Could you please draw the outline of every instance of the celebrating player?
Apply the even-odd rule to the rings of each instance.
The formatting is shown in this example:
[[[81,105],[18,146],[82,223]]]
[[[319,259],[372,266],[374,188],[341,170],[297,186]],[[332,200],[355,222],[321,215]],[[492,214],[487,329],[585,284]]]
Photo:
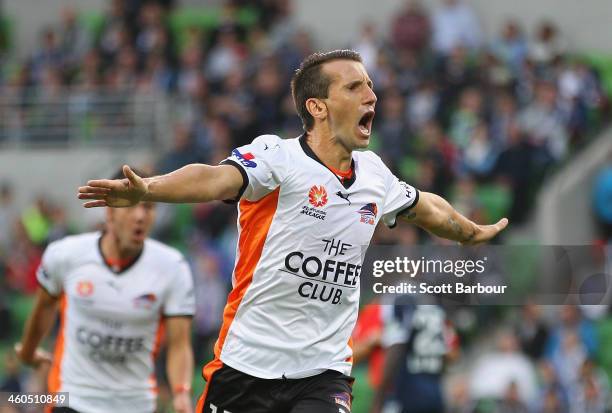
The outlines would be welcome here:
[[[397,179],[374,152],[354,150],[368,148],[377,97],[358,53],[344,49],[325,53],[315,53],[304,60],[291,81],[293,98],[305,131],[298,139],[283,139],[273,135],[262,135],[248,145],[238,148],[219,166],[191,164],[166,175],[143,179],[126,166],[124,180],[94,180],[79,189],[79,198],[88,200],[84,207],[126,207],[143,200],[158,202],[205,202],[213,200],[233,200],[238,202],[238,253],[233,275],[233,289],[229,294],[219,338],[215,346],[215,359],[203,368],[207,385],[197,407],[197,413],[263,413],[350,412],[352,352],[349,338],[357,317],[359,296],[359,279],[363,257],[378,221],[394,227],[398,215],[439,236],[465,243],[477,243],[489,240],[508,224],[505,219],[494,225],[478,225],[458,213],[442,198],[430,193],[421,192]]]
[[[190,328],[195,308],[192,276],[187,263],[179,252],[147,237],[155,217],[154,203],[143,201],[124,209],[107,208],[104,233],[89,233],[68,237],[50,244],[44,254],[37,276],[40,286],[33,311],[27,323],[21,342],[15,346],[21,360],[30,365],[37,366],[48,361],[52,362],[48,385],[49,392],[69,392],[69,407],[53,407],[52,412],[110,413],[151,413],[156,409],[157,390],[154,372],[154,360],[164,329],[167,340],[167,375],[173,391],[173,406],[178,413],[192,413],[190,391],[193,368]],[[36,348],[55,322],[58,305],[60,309],[60,327],[52,358]]]

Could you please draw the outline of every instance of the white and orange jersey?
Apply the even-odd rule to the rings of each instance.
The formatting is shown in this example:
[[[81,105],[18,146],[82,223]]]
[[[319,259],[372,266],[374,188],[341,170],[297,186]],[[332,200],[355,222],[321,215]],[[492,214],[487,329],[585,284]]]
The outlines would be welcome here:
[[[237,256],[233,276],[233,289],[229,295],[219,339],[215,347],[216,359],[204,368],[203,375],[207,378],[224,363],[244,373],[261,378],[295,378],[306,377],[330,369],[349,375],[352,367],[352,352],[349,341],[358,313],[360,273],[364,255],[379,220],[392,227],[399,213],[415,205],[419,192],[395,177],[376,154],[370,151],[352,153],[351,173],[334,172],[323,164],[309,147],[304,137],[285,140],[273,135],[257,137],[251,144],[235,149],[223,163],[235,166],[243,175],[244,183],[239,199]]]
[[[61,297],[61,319],[49,381],[49,391],[69,392],[71,408],[84,413],[154,412],[157,392],[154,371],[154,359],[162,334],[164,317],[179,316],[192,316],[194,312],[193,280],[188,264],[179,252],[154,240],[146,240],[142,253],[130,266],[118,272],[108,266],[100,248],[101,233],[90,233],[65,238],[49,245],[44,254],[37,278],[42,287],[53,296]]]

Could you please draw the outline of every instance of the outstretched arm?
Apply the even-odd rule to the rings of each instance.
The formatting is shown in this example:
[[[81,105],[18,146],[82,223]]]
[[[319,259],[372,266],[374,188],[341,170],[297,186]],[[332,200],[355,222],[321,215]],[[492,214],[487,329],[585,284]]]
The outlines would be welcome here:
[[[415,224],[437,236],[459,242],[463,244],[472,245],[488,241],[494,237],[507,226],[508,220],[504,218],[492,225],[478,225],[459,213],[445,200],[439,196],[428,192],[420,192],[419,200],[414,207],[398,217],[404,220]]]
[[[106,179],[89,181],[86,186],[79,187],[79,199],[90,200],[83,205],[87,208],[96,207],[129,207],[141,201],[177,203],[205,202],[215,200],[233,199],[237,196],[244,182],[242,175],[238,169],[230,165],[213,166],[202,164],[191,164],[164,175],[147,178],[143,178],[135,174],[129,166],[125,165],[122,169],[126,179],[110,180]]]

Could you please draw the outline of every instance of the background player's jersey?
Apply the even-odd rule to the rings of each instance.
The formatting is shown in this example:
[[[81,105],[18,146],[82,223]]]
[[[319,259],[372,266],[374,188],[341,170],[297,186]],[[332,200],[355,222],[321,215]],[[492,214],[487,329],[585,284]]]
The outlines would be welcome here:
[[[395,305],[383,307],[385,325],[382,340],[383,346],[387,348],[396,345],[403,345],[403,360],[397,369],[395,385],[395,398],[402,406],[402,412],[422,412],[443,411],[442,374],[445,367],[447,355],[459,344],[454,331],[448,323],[445,311],[439,305],[417,305],[402,298]]]
[[[154,359],[162,334],[163,316],[194,315],[193,279],[187,263],[180,253],[156,241],[146,240],[142,254],[128,267],[117,273],[107,266],[99,247],[101,233],[90,233],[71,237],[50,244],[45,252],[37,276],[40,283],[50,294],[61,297],[61,322],[49,382],[50,391],[70,391],[70,407],[85,413],[151,412],[155,410],[156,388],[154,373]]]
[[[263,135],[254,140],[252,144],[235,149],[225,162],[235,166],[243,173],[244,185],[239,204],[237,259],[233,275],[233,290],[229,295],[219,339],[215,348],[216,360],[204,368],[204,376],[208,378],[221,365],[220,361],[242,372],[261,378],[303,378],[330,368],[350,375],[352,354],[349,339],[357,317],[361,266],[364,255],[379,219],[391,226],[395,224],[396,214],[416,204],[418,191],[399,181],[375,154],[369,151],[353,153],[352,176],[342,180],[318,159],[303,138],[284,140],[272,135]]]

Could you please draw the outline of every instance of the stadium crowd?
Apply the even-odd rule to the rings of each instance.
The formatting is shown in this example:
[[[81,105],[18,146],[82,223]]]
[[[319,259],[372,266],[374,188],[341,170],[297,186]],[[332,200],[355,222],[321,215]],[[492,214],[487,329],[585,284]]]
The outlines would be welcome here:
[[[379,98],[372,145],[395,173],[418,188],[443,195],[463,213],[480,222],[493,222],[504,214],[514,223],[524,222],[542,179],[582,144],[607,115],[608,102],[596,71],[570,54],[569,41],[551,21],[534,28],[523,28],[518,20],[508,20],[494,38],[485,38],[476,13],[465,0],[444,0],[432,11],[412,0],[403,6],[385,28],[365,22],[358,37],[345,47],[360,51]],[[237,147],[266,132],[290,138],[302,133],[287,83],[302,59],[318,48],[314,36],[296,23],[290,0],[226,1],[215,25],[178,27],[171,18],[179,9],[170,1],[112,0],[96,25],[86,25],[76,9],[63,9],[56,24],[41,31],[39,44],[24,61],[11,62],[10,53],[0,51],[0,95],[22,98],[22,117],[27,120],[30,99],[53,104],[59,90],[69,86],[83,105],[106,93],[126,96],[140,91],[164,93],[174,102],[172,148],[150,168],[161,174],[194,162],[218,163]],[[519,314],[496,338],[495,349],[469,362],[468,374],[450,382],[449,405],[453,412],[604,412],[608,403],[608,382],[600,364],[602,349],[593,321],[573,305],[541,314],[541,307],[529,304],[519,311],[505,310],[503,319]],[[183,250],[192,264],[196,278],[197,314],[193,325],[197,364],[207,360],[219,327],[235,254],[235,210],[228,205],[159,206],[159,217],[154,236]],[[60,206],[41,195],[26,209],[17,211],[13,204],[13,189],[8,181],[0,186],[0,339],[8,343],[20,332],[12,296],[31,294],[36,287],[35,272],[45,245],[77,230]],[[408,244],[428,241],[428,236],[409,227],[393,230],[379,229],[377,242]],[[7,352],[1,389],[24,389],[26,376]],[[495,323],[489,322],[474,333],[463,333],[465,353],[473,352],[472,344]],[[25,141],[46,139],[61,143],[65,136],[24,136]],[[244,9],[256,16],[255,20],[241,19]],[[476,309],[464,309],[477,319],[484,316]],[[495,405],[478,404],[483,399],[494,399]],[[66,122],[61,116],[50,116],[53,122]]]

